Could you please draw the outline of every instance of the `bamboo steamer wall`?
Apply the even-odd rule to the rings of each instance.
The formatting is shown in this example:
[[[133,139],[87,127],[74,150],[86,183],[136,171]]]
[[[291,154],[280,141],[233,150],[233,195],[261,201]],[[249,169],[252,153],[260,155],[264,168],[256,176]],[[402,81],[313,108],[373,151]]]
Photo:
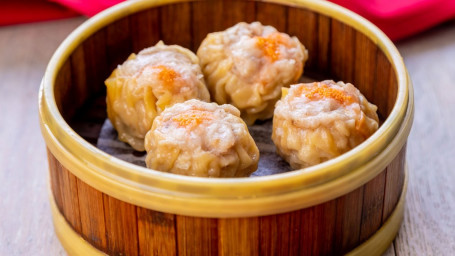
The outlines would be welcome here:
[[[73,174],[72,170],[62,165],[52,152],[48,151],[52,195],[59,210],[73,230],[94,247],[107,254],[119,255],[337,255],[349,252],[371,237],[391,215],[402,193],[404,187],[406,143],[390,163],[377,176],[346,194],[312,206],[288,212],[263,216],[224,218],[208,218],[156,211],[122,201],[92,187]],[[217,1],[178,2],[151,8],[120,19],[95,32],[76,47],[58,72],[55,82],[55,100],[60,113],[76,132],[89,142],[95,143],[102,124],[106,118],[104,98],[105,92],[104,80],[116,66],[124,61],[131,52],[136,52],[161,40],[168,44],[177,44],[195,51],[207,33],[223,30],[241,21],[251,22],[256,20],[275,27],[280,31],[297,36],[307,48],[310,56],[305,68],[305,74],[318,78],[330,78],[355,84],[369,100],[378,106],[380,119],[386,120],[395,104],[398,86],[396,73],[385,53],[366,35],[338,20],[309,9],[292,4],[246,1]]]

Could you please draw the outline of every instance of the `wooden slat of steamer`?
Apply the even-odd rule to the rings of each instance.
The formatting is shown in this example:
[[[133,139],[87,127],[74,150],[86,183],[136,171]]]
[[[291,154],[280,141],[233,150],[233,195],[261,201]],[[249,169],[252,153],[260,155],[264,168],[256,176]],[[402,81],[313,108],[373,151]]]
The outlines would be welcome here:
[[[47,147],[47,154],[49,167],[50,177],[50,183],[55,202],[60,212],[63,212],[63,207],[62,198],[59,180],[60,180],[59,175],[60,171],[59,169],[61,166],[56,159],[49,150]]]
[[[385,222],[392,212],[393,212],[402,192],[402,188],[404,183],[404,168],[406,157],[406,143],[397,156],[391,163],[387,168],[385,188],[384,203],[384,208],[383,212],[382,221]]]
[[[231,1],[214,0],[212,1],[196,1],[192,3],[192,30],[193,40],[192,44],[196,53],[202,41],[207,35],[209,33],[221,31],[233,26],[240,22],[254,22],[255,6],[254,2],[248,1],[239,1],[235,0]]]
[[[94,125],[93,115],[95,111],[87,109],[87,101],[91,100],[104,86],[95,84],[94,81],[88,79],[88,68],[86,65],[86,60],[87,56],[84,45],[88,42],[85,42],[77,48],[70,57],[71,66],[72,82],[73,86],[71,98],[73,99],[74,103],[69,106],[76,110],[73,118],[68,121],[72,128],[80,135],[89,142],[95,145],[98,138],[99,132],[101,127]],[[102,112],[106,111],[104,106]],[[102,122],[104,122],[104,116]],[[66,86],[62,84],[61,86]]]
[[[345,253],[351,250],[358,244],[360,235],[360,230],[362,214],[362,207],[364,187],[362,186],[344,196],[341,197],[336,200],[337,204],[336,228],[335,233],[335,250],[341,253]]]
[[[158,212],[140,207],[137,207],[137,217],[139,249],[139,255],[165,255],[172,256],[177,254],[177,249],[175,229],[175,215],[166,213]]]
[[[222,1],[215,0],[213,1],[197,1],[192,3],[192,36],[193,34],[192,40],[193,40],[192,44],[196,53],[202,41],[207,35],[209,33],[222,30],[223,10]]]
[[[300,251],[300,246],[301,242],[300,238],[301,228],[301,212],[302,211],[299,210],[288,213],[289,217],[289,228],[290,226],[289,233],[289,255],[297,255]]]
[[[291,216],[290,214],[279,214],[277,215],[273,215],[260,217],[259,220],[260,225],[259,230],[260,248],[259,255],[291,255],[289,251],[290,245],[290,240],[291,232],[289,232],[290,228]]]
[[[394,69],[391,69],[390,73],[389,73],[388,92],[388,99],[387,97],[388,102],[387,105],[389,110],[389,114],[391,112],[395,104],[398,91],[398,83]]]
[[[97,190],[88,185],[79,179],[77,179],[77,183],[79,203],[80,208],[79,208],[81,219],[81,233],[83,237],[93,245],[102,251],[106,251],[107,247],[106,231],[104,210],[103,199],[103,194]]]
[[[82,106],[86,98],[91,94],[90,87],[85,85],[87,81],[86,77],[85,56],[83,47],[79,45],[70,56],[72,85],[74,89],[71,97],[75,102],[75,108]]]
[[[103,194],[106,226],[106,232],[108,243],[108,253],[115,255],[138,255],[138,239],[136,215],[136,206],[124,202],[116,199],[105,194]]]
[[[363,204],[361,221],[360,238],[360,242],[363,242],[376,232],[380,227],[382,223],[382,212],[384,204],[384,192],[385,184],[386,172],[384,169],[380,174],[370,181],[364,185]]]
[[[255,1],[232,0],[230,1],[222,1],[222,14],[224,18],[222,22],[224,28],[228,28],[240,22],[245,22],[250,23],[255,21]],[[228,9],[230,11],[224,11]]]
[[[177,244],[178,255],[218,255],[218,242],[217,219],[192,217],[179,215],[176,215],[176,222]]]
[[[318,18],[318,23],[317,27],[318,31],[317,36],[317,43],[318,45],[315,59],[317,60],[317,70],[320,75],[332,77],[331,71],[332,67],[331,66],[331,49],[330,45],[331,39],[331,18],[321,14],[317,14]]]
[[[105,92],[105,88],[104,81],[109,76],[113,69],[108,69],[108,62],[106,46],[106,29],[102,29],[94,34],[83,43],[83,47],[85,67],[86,81],[86,86],[89,86],[92,96],[100,93]]]
[[[259,217],[251,217],[249,218],[233,218],[219,219],[218,223],[219,247],[219,255],[259,255]]]
[[[367,100],[376,104],[374,96],[376,88],[376,69],[377,57],[376,52],[378,47],[370,41],[366,36],[357,31],[354,31],[355,35],[355,48],[354,50],[355,54],[354,61],[354,76],[353,83],[362,93],[367,99]]]
[[[334,200],[308,208],[301,210],[300,232],[300,251],[299,255],[329,255],[334,253],[334,231],[336,227],[337,206],[335,200]]]
[[[283,32],[287,31],[287,19],[284,17],[287,17],[287,7],[282,5],[260,2],[256,2],[256,20],[261,22],[264,25],[270,25],[276,28],[279,32]]]
[[[132,52],[137,53],[143,49],[150,47],[154,45],[161,39],[160,17],[159,8],[153,8],[148,10],[140,12],[135,14],[130,17],[130,27],[132,39]]]
[[[373,101],[377,106],[378,108],[378,114],[383,121],[387,117],[391,110],[391,109],[388,105],[388,101],[389,93],[388,91],[390,74],[393,73],[391,66],[389,62],[383,52],[379,49],[376,50],[377,60],[375,75],[376,85]]]
[[[259,255],[299,255],[302,242],[300,239],[301,227],[301,210],[276,215],[264,216],[260,217],[259,237],[260,241],[259,246]]]
[[[316,71],[316,67],[318,56],[318,36],[317,38],[318,30],[318,15],[315,13],[306,9],[300,8],[289,8],[288,10],[287,33],[292,36],[296,36],[305,47],[307,48],[309,57],[305,64],[304,73],[308,70],[312,72]]]
[[[72,97],[75,89],[72,85],[71,67],[71,63],[68,59],[62,66],[61,69],[56,78],[54,92],[56,104],[60,113],[66,121],[70,120],[75,113],[77,105],[75,97]]]
[[[58,168],[59,174],[59,181],[61,192],[62,198],[63,214],[69,223],[77,233],[81,233],[81,221],[79,209],[78,193],[77,188],[77,184],[76,177],[68,170],[59,163],[57,164],[61,166]]]
[[[161,37],[165,44],[169,45],[176,44],[189,49],[194,50],[192,43],[191,14],[191,3],[178,3],[176,4],[171,4],[160,7],[160,23]]]
[[[130,29],[129,18],[122,18],[106,27],[106,37],[107,57],[108,63],[107,61],[108,70],[113,71],[118,65],[123,63],[128,57],[132,52],[131,32]]]
[[[331,57],[330,59],[332,75],[333,75],[334,79],[343,81],[353,83],[354,75],[354,52],[355,46],[355,31],[354,29],[339,21],[332,18],[331,27]]]

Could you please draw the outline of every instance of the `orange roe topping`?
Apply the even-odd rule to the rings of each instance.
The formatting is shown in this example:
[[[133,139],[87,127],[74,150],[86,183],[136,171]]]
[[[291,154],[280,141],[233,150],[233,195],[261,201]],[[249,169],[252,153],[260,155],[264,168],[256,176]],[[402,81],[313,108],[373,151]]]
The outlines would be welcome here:
[[[273,34],[268,35],[270,36],[264,37],[257,37],[257,44],[262,50],[265,55],[269,57],[272,61],[276,61],[280,56],[279,47],[280,44],[285,44],[285,43],[281,35],[277,33]]]
[[[176,78],[179,77],[179,74],[174,70],[166,66],[162,65],[157,65],[159,66],[155,66],[152,68],[159,69],[160,71],[158,75],[159,79],[169,85],[173,83]]]
[[[190,110],[190,111],[183,113],[177,115],[172,118],[172,121],[176,122],[180,127],[188,127],[192,128],[197,126],[201,124],[202,122],[212,120],[213,116],[209,113],[205,111],[195,110]]]
[[[312,88],[305,87],[301,87],[304,92],[303,92],[307,98],[311,100],[315,100],[323,98],[331,98],[337,101],[342,104],[347,105],[351,104],[355,102],[355,98],[343,91],[333,88],[329,87],[325,84],[321,85],[323,86],[320,86]]]

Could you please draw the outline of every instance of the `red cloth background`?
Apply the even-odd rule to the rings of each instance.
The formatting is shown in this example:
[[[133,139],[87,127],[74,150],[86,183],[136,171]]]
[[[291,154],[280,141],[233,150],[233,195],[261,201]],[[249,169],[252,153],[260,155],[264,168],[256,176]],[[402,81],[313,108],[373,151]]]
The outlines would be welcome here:
[[[455,17],[455,0],[329,0],[355,12],[366,18],[377,26],[382,30],[393,40],[401,39],[425,30],[433,26]]]
[[[67,8],[57,3],[50,2],[46,0],[16,0],[10,1],[0,0],[0,26],[4,25],[8,25],[32,22],[49,20],[65,18],[72,17],[78,15],[78,13]]]
[[[393,40],[398,40],[422,31],[440,23],[455,17],[455,0],[330,0],[359,14],[369,20],[381,29]],[[92,16],[105,9],[113,5],[123,1],[124,0],[53,0],[54,2],[43,0],[20,0],[5,2],[0,0],[0,25],[4,25],[69,17],[74,16],[76,12],[88,16]]]

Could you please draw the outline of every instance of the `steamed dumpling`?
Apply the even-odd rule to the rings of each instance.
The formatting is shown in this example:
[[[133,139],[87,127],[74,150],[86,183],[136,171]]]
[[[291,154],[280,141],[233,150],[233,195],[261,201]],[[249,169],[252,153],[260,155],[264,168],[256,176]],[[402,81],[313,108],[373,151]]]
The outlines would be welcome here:
[[[242,117],[249,126],[257,119],[264,120],[272,117],[275,103],[280,97],[282,86],[286,87],[298,80],[302,74],[305,61],[308,57],[307,51],[297,38],[278,32],[273,26],[263,26],[260,22],[246,23],[242,22],[224,31],[210,33],[203,41],[197,52],[206,81],[213,100],[220,104],[232,104],[240,110]]]
[[[377,107],[367,101],[358,89],[349,83],[329,81],[293,85],[288,89],[284,89],[283,98],[277,102],[274,114],[272,139],[277,147],[277,152],[295,169],[303,168],[320,163],[338,156],[360,144],[378,129],[378,122]]]
[[[196,98],[206,101],[210,101],[210,96],[205,84],[197,56],[190,51],[177,45],[166,46],[161,41],[156,45],[141,51],[136,55],[132,53],[125,62],[117,67],[105,82],[107,89],[107,112],[110,120],[117,131],[120,140],[129,143],[135,150],[144,151],[144,135],[150,130],[154,118],[166,108],[176,103]]]
[[[162,112],[154,121],[151,129],[147,134],[145,140],[145,148],[147,152],[146,167],[160,171],[191,176],[208,177],[241,177],[248,176],[257,169],[259,157],[259,150],[249,133],[246,125],[240,117],[240,111],[231,105],[218,105],[214,103],[208,103],[197,100],[190,100],[183,103],[178,103]]]

